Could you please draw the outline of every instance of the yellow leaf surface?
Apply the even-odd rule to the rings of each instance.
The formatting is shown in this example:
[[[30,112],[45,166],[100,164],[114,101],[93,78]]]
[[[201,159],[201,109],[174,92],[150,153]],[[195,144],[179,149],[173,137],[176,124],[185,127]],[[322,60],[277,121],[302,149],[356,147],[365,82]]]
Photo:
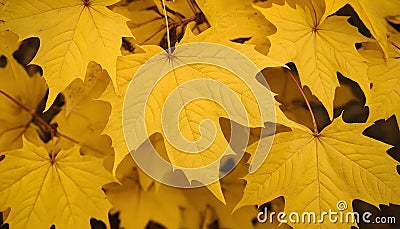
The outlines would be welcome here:
[[[122,120],[122,116],[123,104],[126,91],[129,84],[134,74],[140,67],[143,64],[153,56],[163,50],[157,46],[144,46],[140,48],[145,52],[134,54],[136,58],[119,58],[117,63],[118,69],[117,73],[118,77],[117,80],[117,84],[121,95],[116,95],[113,87],[110,83],[99,99],[109,102],[112,106],[112,111],[108,122],[103,132],[108,135],[112,138],[112,145],[115,151],[115,155],[114,172],[118,165],[129,152],[129,151],[126,145],[125,138],[123,133]]]
[[[388,30],[389,26],[385,18],[391,16],[395,16],[400,14],[400,1],[394,0],[382,0],[378,1],[362,0],[326,0],[326,16],[336,12],[336,11],[347,4],[351,5],[362,21],[382,48],[386,55],[388,54],[388,42],[387,38]]]
[[[163,10],[162,1],[154,0],[142,0],[140,1],[133,1],[113,8],[112,10],[130,19],[131,20],[127,23],[133,34],[135,34],[135,39],[129,39],[130,42],[134,44],[145,45],[158,45],[162,43],[166,46],[166,25]],[[191,28],[197,27],[195,33],[199,33],[207,28],[206,24],[199,13],[197,8],[191,7],[192,2],[185,0],[176,0],[174,1],[165,1],[170,31],[170,36],[173,46],[184,33],[184,28],[187,24]]]
[[[159,223],[168,228],[179,228],[181,217],[181,208],[189,204],[183,195],[182,190],[172,188],[167,186],[163,186],[156,190],[154,184],[150,186],[147,191],[142,189],[137,167],[134,163],[132,158],[129,154],[119,165],[116,172],[117,177],[121,184],[115,183],[108,184],[104,188],[108,199],[109,199],[113,206],[111,213],[120,212],[119,217],[121,221],[121,226],[125,228],[145,228],[150,220]],[[134,218],[132,215],[134,213]]]
[[[114,153],[111,147],[111,138],[105,135],[101,135],[109,119],[111,111],[111,104],[106,101],[102,101],[97,99],[103,92],[110,83],[107,73],[96,62],[90,62],[88,65],[84,81],[78,78],[71,82],[68,86],[62,93],[65,99],[65,105],[59,109],[61,110],[51,123],[57,123],[59,132],[73,139],[77,143],[79,142],[86,154],[90,154],[99,157],[107,156]]]
[[[90,228],[90,217],[107,222],[107,216],[110,205],[101,189],[104,184],[114,181],[110,173],[104,169],[102,160],[89,156],[80,156],[78,146],[69,149],[56,152],[51,152],[42,147],[38,147],[25,140],[23,149],[6,152],[5,157],[0,163],[0,178],[2,182],[0,186],[0,211],[11,206],[11,211],[5,222],[9,224],[11,228],[49,228],[53,224],[58,228]],[[54,160],[50,159],[52,153],[56,154]]]
[[[398,121],[400,118],[400,74],[399,76],[400,68],[400,59],[389,59],[385,62],[374,66],[369,67],[368,71],[369,77],[373,85],[371,91],[371,98],[369,102],[370,112],[369,120],[374,121],[381,119],[387,119],[393,115],[396,115]]]
[[[108,72],[114,84],[116,83],[116,65],[117,57],[120,55],[121,37],[128,37],[133,36],[126,24],[126,18],[107,9],[106,6],[118,2],[118,0],[89,0],[91,1],[77,0],[72,1],[66,0],[55,1],[49,0],[38,0],[33,2],[29,0],[8,0],[0,13],[0,20],[5,21],[4,28],[12,31],[18,34],[21,40],[33,36],[39,37],[41,44],[38,52],[32,63],[40,65],[43,69],[44,76],[49,86],[49,98],[47,102],[47,108],[51,105],[58,93],[65,89],[67,85],[76,78],[82,78],[85,74],[85,69],[88,63],[92,60],[102,65]]]
[[[356,28],[351,26],[347,21],[347,17],[333,16],[322,20],[323,10],[318,6],[308,6],[304,8],[298,5],[295,10],[287,4],[283,6],[275,5],[270,8],[259,8],[266,18],[274,24],[277,28],[277,33],[269,37],[271,41],[270,56],[275,59],[285,63],[290,62],[294,62],[299,72],[301,83],[308,86],[311,90],[319,99],[326,108],[331,118],[333,114],[333,102],[335,93],[335,89],[339,84],[336,73],[338,71],[347,77],[357,82],[363,90],[368,100],[369,97],[369,86],[365,63],[355,48],[355,43],[359,42],[366,41],[366,38],[359,34]]]
[[[225,1],[203,0],[196,0],[197,3],[205,15],[212,27],[219,28],[235,27],[226,34],[225,33],[225,38],[233,40],[233,39],[244,38],[251,38],[247,43],[256,45],[256,50],[267,54],[270,43],[265,37],[266,35],[270,35],[275,32],[275,28],[260,12],[252,6],[253,2],[252,0],[235,0]]]
[[[7,64],[3,67],[0,67],[0,75],[1,79],[0,90],[1,91],[0,98],[0,151],[10,150],[20,148],[22,147],[22,137],[29,127],[34,113],[35,113],[38,106],[46,94],[47,87],[43,78],[36,74],[30,77],[22,66],[13,58],[13,54],[18,48],[18,36],[11,32],[0,32],[0,56],[4,56]],[[6,97],[9,96],[29,110],[25,110],[10,99]]]
[[[119,164],[116,174],[117,178],[121,181],[122,185],[114,183],[105,186],[106,194],[113,206],[112,213],[120,212],[121,227],[128,228],[143,228],[150,220],[158,223],[168,228],[202,228],[206,228],[217,220],[219,224],[222,228],[252,228],[252,220],[257,214],[256,206],[249,206],[232,213],[234,206],[241,198],[243,189],[245,185],[245,181],[241,179],[248,172],[248,166],[242,162],[229,174],[221,180],[221,184],[226,200],[226,205],[220,201],[205,187],[193,189],[186,189],[172,188],[155,182],[147,191],[140,189],[138,169],[129,155]],[[151,136],[152,143],[155,147],[164,141],[161,138]],[[157,149],[166,154],[165,147]],[[136,217],[132,217],[130,212],[136,212]],[[245,156],[242,161],[246,162],[249,158]]]
[[[235,206],[241,198],[243,194],[243,190],[246,184],[246,181],[242,179],[248,172],[248,164],[245,163],[249,159],[249,155],[247,154],[242,159],[236,167],[226,176],[221,179],[221,185],[226,201],[226,205],[214,197],[211,192],[204,187],[187,190],[183,190],[183,192],[190,202],[189,203],[198,213],[196,214],[204,215],[208,214],[208,218],[206,218],[203,224],[205,228],[209,228],[211,224],[218,220],[219,228],[230,228],[232,229],[253,228],[252,220],[257,216],[257,211],[256,206],[247,206],[233,212]],[[229,159],[224,162],[230,164]],[[200,227],[192,227],[196,229]]]
[[[185,172],[190,182],[194,179],[213,179],[218,180],[218,163],[214,163],[225,153],[228,154],[233,153],[219,128],[212,130],[212,126],[219,127],[218,121],[220,117],[229,118],[243,125],[254,127],[263,127],[265,121],[275,122],[275,115],[270,115],[268,119],[265,113],[260,114],[259,105],[270,112],[275,113],[273,100],[263,99],[263,103],[257,103],[255,96],[268,96],[269,91],[256,80],[258,69],[243,71],[245,69],[239,67],[247,57],[254,61],[256,67],[278,66],[280,64],[263,55],[256,52],[252,46],[231,43],[227,41],[218,43],[227,45],[225,51],[213,49],[205,52],[204,47],[212,44],[199,43],[203,39],[210,41],[212,30],[208,30],[197,36],[186,34],[180,45],[176,46],[170,58],[164,50],[149,61],[145,69],[138,76],[134,78],[130,88],[130,94],[126,94],[124,107],[125,136],[129,139],[128,143],[131,150],[135,151],[149,136],[155,133],[160,133],[164,136],[168,157],[173,165],[177,168],[200,168],[204,166],[212,166],[202,174],[202,178],[196,177],[191,173]],[[181,105],[182,109],[179,113],[165,112],[166,116],[161,117],[163,106],[168,101],[173,107]],[[211,191],[223,201],[223,197],[218,182],[208,184]],[[141,114],[136,109],[145,106],[145,117],[146,127],[142,128]],[[166,133],[162,126],[168,126],[168,131],[179,131],[182,135],[178,138]],[[247,56],[236,57],[227,51],[229,46]],[[135,62],[137,58],[143,58],[134,54],[120,58]],[[233,94],[223,96],[225,88],[220,85],[227,85]],[[229,68],[237,74],[242,74],[243,79],[223,68]],[[206,126],[200,124],[204,119],[210,120]],[[154,85],[152,81],[159,76],[163,76]],[[161,70],[166,72],[165,76],[159,75]],[[242,117],[248,115],[248,123]],[[161,124],[162,118],[169,124]],[[151,92],[147,101],[146,92]],[[185,44],[196,44],[193,46],[185,46]],[[194,84],[201,86],[193,89]],[[198,62],[194,64],[186,64],[191,62]],[[270,102],[271,108],[266,108]],[[183,145],[186,150],[181,150]],[[148,132],[142,131],[146,128]],[[221,49],[224,46],[217,46]],[[174,129],[177,125],[179,129]]]
[[[116,151],[115,164],[114,168],[116,168],[119,163],[128,153],[122,129],[122,106],[127,86],[135,73],[141,66],[145,62],[158,53],[164,51],[159,46],[141,46],[142,52],[118,58],[118,80],[117,82],[121,92],[122,97],[115,96],[112,92],[112,88],[107,88],[105,93],[99,99],[107,101],[113,105],[113,109],[110,120],[105,129],[105,133],[111,136],[113,140],[113,145]],[[190,33],[186,33],[185,37],[182,39],[182,43],[187,43],[199,41],[206,39],[219,43],[229,43],[228,41],[224,41],[223,38],[217,36],[217,32],[213,31],[211,29],[198,36],[196,36]],[[253,58],[258,65],[267,65],[272,62],[267,58],[251,49],[251,46],[248,46],[236,44],[228,44],[242,52],[248,56],[252,56],[254,53]],[[144,138],[137,141],[139,145],[145,140]],[[156,120],[149,119],[153,124]],[[166,93],[164,88],[160,92]],[[278,117],[283,119],[284,115]],[[273,65],[278,65],[278,63],[273,63]],[[171,89],[171,86],[166,87]]]
[[[280,133],[275,137],[274,144],[266,161],[258,171],[246,177],[247,183],[243,198],[238,206],[253,204],[262,204],[280,196],[285,196],[285,213],[297,212],[301,214],[305,212],[313,212],[318,216],[330,210],[339,212],[336,207],[338,201],[345,200],[349,206],[353,199],[361,199],[375,205],[382,203],[399,203],[400,179],[395,167],[399,164],[385,152],[390,146],[361,134],[369,124],[346,124],[338,117],[316,137],[309,131],[300,130],[293,128],[293,132]],[[311,225],[315,228],[349,228],[349,224],[331,223],[326,217],[324,223]],[[296,224],[295,228],[307,228],[310,224]],[[343,212],[345,213],[351,211],[351,207]]]

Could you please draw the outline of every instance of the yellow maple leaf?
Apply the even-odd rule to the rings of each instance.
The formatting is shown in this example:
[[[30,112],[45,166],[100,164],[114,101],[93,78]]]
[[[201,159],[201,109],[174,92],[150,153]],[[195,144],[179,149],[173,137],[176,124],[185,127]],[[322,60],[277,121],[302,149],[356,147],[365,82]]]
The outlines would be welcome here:
[[[399,76],[400,68],[400,59],[389,59],[385,62],[374,66],[369,67],[368,71],[369,77],[372,83],[371,96],[369,103],[370,110],[370,114],[369,118],[372,122],[382,118],[387,119],[393,115],[396,115],[398,121],[400,118],[400,74]]]
[[[253,224],[252,220],[257,216],[257,211],[256,206],[247,206],[233,212],[234,207],[242,197],[244,188],[246,184],[246,181],[242,179],[248,172],[249,164],[246,164],[250,155],[246,154],[234,169],[226,176],[220,180],[222,189],[226,200],[226,205],[214,197],[212,193],[205,187],[187,190],[182,190],[182,191],[188,199],[190,206],[194,208],[197,212],[192,215],[198,214],[205,215],[205,222],[203,222],[204,228],[209,228],[212,223],[218,221],[219,228],[230,228],[234,229],[253,228]],[[222,164],[222,166],[231,164],[231,158],[227,158]],[[191,228],[200,228],[198,226]]]
[[[135,39],[127,39],[130,43],[142,45],[157,45],[162,44],[166,46],[166,23],[163,12],[162,1],[146,0],[140,1],[132,1],[128,3],[114,7],[112,10],[130,19],[131,20],[127,23],[133,34],[135,34]],[[192,2],[184,0],[177,0],[173,1],[165,1],[166,9],[166,13],[168,17],[171,43],[174,44],[179,40],[184,33],[185,25],[191,28],[195,28],[194,32],[199,33],[209,27],[202,15]]]
[[[115,96],[112,92],[111,88],[107,89],[100,99],[110,102],[113,106],[113,110],[111,116],[110,121],[105,129],[105,133],[109,134],[113,140],[113,145],[116,150],[115,164],[114,168],[116,168],[119,163],[128,153],[122,129],[122,110],[123,96],[125,96],[125,91],[132,77],[142,64],[158,53],[163,51],[159,46],[143,46],[140,48],[144,51],[138,53],[118,58],[118,78],[117,82],[120,89],[121,88],[122,97]],[[246,55],[251,57],[260,67],[269,65],[271,62],[268,58],[256,52],[249,46],[234,44],[229,44],[229,42],[220,37],[221,33],[221,30],[210,29],[198,36],[196,36],[188,31],[180,43],[200,42],[202,40],[207,40],[218,43],[226,43],[242,52]],[[283,114],[278,116],[278,120],[285,122],[286,118]],[[139,146],[145,139],[137,140]],[[149,119],[150,123],[155,123],[155,120]],[[274,63],[271,65],[279,65],[279,63],[272,62]],[[164,93],[165,89],[160,90],[156,90]],[[230,80],[227,77],[226,80]],[[224,137],[221,134],[220,137]]]
[[[127,155],[117,168],[116,175],[121,184],[115,183],[108,184],[104,188],[108,199],[109,199],[113,206],[111,213],[120,212],[119,216],[121,221],[121,226],[125,228],[145,228],[150,220],[159,223],[168,228],[179,228],[181,217],[181,208],[189,205],[183,194],[182,190],[172,188],[167,186],[163,186],[156,189],[154,183],[145,190],[141,187],[142,181],[142,177],[140,177],[139,172],[131,156]],[[131,217],[134,211],[135,217]]]
[[[210,183],[203,179],[218,181],[218,170],[219,164],[215,163],[224,153],[228,154],[233,153],[220,128],[212,128],[212,124],[219,127],[219,117],[229,118],[243,125],[253,127],[263,127],[265,121],[275,122],[275,110],[273,97],[266,98],[270,92],[257,81],[256,76],[260,70],[246,67],[239,67],[247,56],[255,62],[250,64],[260,68],[282,65],[255,51],[253,46],[231,43],[227,41],[217,43],[228,45],[224,47],[209,43],[201,43],[202,39],[209,41],[216,35],[210,29],[197,36],[192,35],[189,30],[179,45],[175,47],[173,53],[168,54],[159,47],[160,52],[146,63],[140,70],[134,78],[125,97],[124,110],[124,131],[130,150],[135,151],[152,133],[161,133],[167,141],[165,141],[168,157],[172,164],[180,169],[187,168],[184,172],[190,182],[194,179],[207,183],[208,187],[219,199],[224,200],[218,182]],[[170,104],[172,109],[182,105],[182,110],[174,118],[175,112],[165,112],[166,116],[161,116],[164,103]],[[144,105],[146,127],[142,127],[141,119],[142,115],[136,110]],[[242,53],[240,57],[220,48],[227,49],[232,47]],[[120,58],[134,61],[142,56],[130,55]],[[166,131],[177,131],[183,134],[178,138],[165,132]],[[211,166],[198,174],[192,168],[200,168],[206,166]],[[205,118],[211,120],[206,125],[200,124]],[[206,52],[203,48],[212,44],[213,48]],[[228,96],[222,94],[227,93],[228,87],[232,94]],[[268,114],[260,111],[259,106],[264,107],[260,110],[268,110]],[[160,80],[154,81],[154,77],[163,76]],[[146,92],[151,92],[147,101]],[[169,122],[168,124],[161,124],[163,120]],[[165,72],[165,76],[160,75],[160,71]],[[196,89],[190,88],[195,84],[197,85]],[[265,97],[261,101],[257,96]],[[248,114],[248,120],[242,119]],[[225,69],[230,68],[235,74]],[[210,64],[206,61],[215,61]],[[242,74],[239,78],[236,74]],[[270,104],[271,108],[265,108]],[[228,85],[224,87],[220,85]]]
[[[64,0],[54,2],[50,0],[41,0],[34,3],[28,0],[8,0],[1,11],[0,20],[5,21],[3,27],[17,33],[21,39],[36,36],[40,38],[41,44],[38,52],[32,63],[39,65],[43,68],[43,72],[49,87],[49,97],[47,103],[47,108],[51,105],[58,93],[65,89],[66,86],[76,78],[82,78],[85,74],[85,69],[89,61],[93,60],[100,64],[107,70],[111,77],[112,81],[115,86],[116,78],[116,59],[120,55],[121,37],[131,37],[132,35],[126,24],[126,18],[107,9],[106,6],[118,2],[118,0],[78,0],[74,1]]]
[[[400,1],[394,0],[383,0],[379,1],[361,0],[326,0],[326,16],[336,12],[339,9],[347,4],[351,5],[362,21],[369,30],[373,36],[377,41],[383,50],[386,56],[388,53],[388,42],[387,38],[388,30],[388,24],[385,17],[400,15]]]
[[[123,135],[122,118],[123,104],[126,91],[130,81],[135,73],[140,67],[143,64],[153,56],[157,54],[161,49],[160,47],[156,46],[143,46],[138,49],[143,49],[143,52],[135,54],[135,58],[119,58],[117,63],[118,69],[117,73],[118,77],[117,80],[117,84],[119,89],[120,95],[116,95],[114,91],[113,85],[109,84],[107,88],[99,98],[101,100],[109,102],[112,106],[112,111],[108,122],[103,132],[108,135],[112,138],[112,145],[115,151],[114,172],[118,165],[129,152],[129,151],[126,145],[124,134]]]
[[[366,38],[359,34],[356,28],[351,26],[347,21],[347,17],[333,16],[324,19],[322,6],[315,6],[311,4],[305,7],[297,6],[295,10],[287,4],[283,6],[275,5],[270,8],[258,8],[268,20],[272,22],[277,28],[277,33],[269,37],[271,41],[270,56],[275,59],[286,63],[291,61],[295,63],[299,73],[301,83],[310,87],[311,91],[315,94],[327,109],[330,118],[332,118],[333,112],[333,102],[335,93],[335,89],[339,84],[336,73],[338,71],[347,77],[357,82],[363,90],[368,100],[369,98],[369,87],[366,66],[362,58],[355,48],[355,43],[366,41]]]
[[[274,26],[268,21],[263,16],[259,11],[252,6],[253,2],[252,0],[237,0],[225,1],[203,0],[198,0],[196,1],[212,27],[218,28],[235,27],[225,34],[225,38],[232,40],[240,38],[250,39],[245,43],[256,45],[256,50],[266,54],[270,45],[268,39],[264,36],[273,34],[275,30]]]
[[[293,128],[293,132],[280,133],[275,137],[273,146],[267,160],[259,170],[245,178],[248,182],[242,199],[238,206],[253,204],[261,204],[283,195],[285,199],[285,213],[298,212],[300,215],[305,212],[313,212],[318,217],[330,210],[338,212],[337,204],[340,200],[350,204],[353,199],[361,199],[375,205],[382,203],[399,203],[400,179],[396,169],[398,163],[385,152],[390,147],[384,143],[362,135],[363,130],[370,124],[345,124],[341,118],[337,118],[316,137],[311,132]],[[328,218],[321,224],[315,224],[315,228],[348,228],[349,224],[329,222]],[[305,228],[310,225],[306,224],[296,224],[296,228]],[[347,208],[344,214],[352,210]]]
[[[98,157],[108,156],[114,153],[111,147],[111,138],[102,133],[108,121],[111,111],[111,106],[108,102],[97,99],[103,92],[110,83],[107,72],[102,69],[100,65],[94,62],[89,62],[84,82],[78,78],[71,82],[68,86],[62,93],[64,95],[65,105],[59,108],[60,112],[54,118],[51,123],[56,124],[58,132],[74,140],[75,142],[80,144],[85,152]],[[67,140],[71,144],[73,142]]]
[[[77,145],[67,150],[51,151],[43,147],[38,147],[25,140],[23,149],[9,151],[3,154],[5,158],[0,162],[0,178],[2,182],[0,186],[0,211],[11,206],[11,210],[5,222],[9,224],[11,228],[48,228],[53,224],[58,228],[90,228],[90,218],[95,218],[107,222],[108,211],[111,206],[105,198],[105,194],[101,190],[102,186],[114,180],[111,174],[103,166],[103,160],[88,156],[81,156]]]
[[[377,42],[369,42],[363,43],[363,46],[358,50],[368,62],[368,73],[369,81],[371,84],[371,98],[367,101],[370,111],[368,120],[372,122],[381,119],[387,119],[395,114],[398,120],[400,116],[399,110],[400,94],[398,85],[400,78],[398,73],[400,69],[400,64],[399,60],[400,52],[399,47],[396,47],[400,40],[400,36],[397,34],[392,34],[388,38],[391,44],[387,49],[387,53],[384,53]]]
[[[0,75],[3,79],[0,85],[0,115],[0,151],[16,149],[22,147],[22,135],[30,128],[30,124],[32,120],[32,115],[35,113],[38,106],[46,94],[47,87],[45,81],[37,74],[30,77],[22,66],[13,58],[13,54],[18,48],[18,36],[11,32],[4,32],[0,32],[0,56],[4,56],[6,65],[0,68]]]
[[[116,175],[121,184],[114,183],[105,186],[106,195],[113,205],[112,213],[116,212],[120,212],[121,226],[125,228],[143,228],[150,220],[158,223],[168,228],[206,228],[217,220],[219,224],[222,228],[252,228],[252,220],[257,213],[255,206],[249,206],[232,213],[232,210],[241,197],[243,189],[245,185],[245,181],[241,179],[248,171],[248,165],[243,163],[248,160],[248,155],[243,158],[241,163],[229,174],[221,179],[221,184],[226,200],[226,205],[220,201],[205,187],[187,190],[187,189],[172,188],[155,182],[148,190],[141,190],[138,171],[134,162],[130,155],[127,155],[117,168]],[[161,134],[157,134],[150,137],[151,143],[166,155],[166,151]],[[140,150],[146,153],[146,148],[141,146]],[[130,212],[136,212],[136,217],[131,216]],[[228,160],[224,163],[229,164]]]

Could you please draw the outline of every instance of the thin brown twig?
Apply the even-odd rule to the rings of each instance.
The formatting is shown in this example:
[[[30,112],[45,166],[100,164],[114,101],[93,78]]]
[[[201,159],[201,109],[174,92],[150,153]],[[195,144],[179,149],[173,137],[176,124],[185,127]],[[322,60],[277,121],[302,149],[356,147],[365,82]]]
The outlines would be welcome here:
[[[196,21],[198,18],[198,14],[185,18],[183,18],[183,19],[176,22],[171,23],[170,25],[170,29],[178,26],[185,25],[192,21]]]
[[[21,103],[17,100],[12,97],[5,92],[1,90],[0,91],[1,95],[2,94],[17,105],[29,113],[31,113],[31,111]]]
[[[311,115],[312,120],[313,124],[313,132],[315,136],[318,135],[318,130],[314,114],[310,104],[305,94],[304,93],[302,88],[289,68],[289,74],[294,82],[301,93],[306,103],[308,108]]]
[[[29,109],[17,100],[5,92],[1,90],[0,89],[0,93],[9,99],[24,110],[31,114],[32,116],[32,121],[35,120],[39,122],[43,130],[49,133],[50,133],[52,141],[55,137],[61,137],[66,139],[70,141],[83,147],[85,147],[91,150],[99,153],[104,154],[103,152],[95,148],[80,142],[70,137],[59,132],[56,128],[52,126],[36,113],[32,113]],[[51,156],[51,158],[54,162],[55,157],[54,153],[52,150]]]

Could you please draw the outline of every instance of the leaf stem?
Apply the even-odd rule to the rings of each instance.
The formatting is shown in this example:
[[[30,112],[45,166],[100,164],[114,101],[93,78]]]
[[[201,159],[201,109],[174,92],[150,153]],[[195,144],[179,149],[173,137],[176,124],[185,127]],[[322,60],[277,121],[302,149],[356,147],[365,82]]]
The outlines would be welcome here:
[[[299,83],[296,79],[291,70],[290,68],[289,70],[289,74],[294,82],[301,93],[307,105],[309,112],[310,112],[313,124],[313,132],[316,137],[318,134],[318,130],[315,117],[313,111],[309,102],[302,88]]]
[[[170,35],[169,26],[167,13],[166,8],[165,0],[162,0],[164,14],[166,26],[167,32],[167,37],[168,49],[168,53],[171,54],[171,46]]]
[[[21,108],[28,112],[29,113],[31,113],[31,111],[21,103],[9,95],[5,92],[1,90],[0,89],[0,94],[2,94],[17,105]]]

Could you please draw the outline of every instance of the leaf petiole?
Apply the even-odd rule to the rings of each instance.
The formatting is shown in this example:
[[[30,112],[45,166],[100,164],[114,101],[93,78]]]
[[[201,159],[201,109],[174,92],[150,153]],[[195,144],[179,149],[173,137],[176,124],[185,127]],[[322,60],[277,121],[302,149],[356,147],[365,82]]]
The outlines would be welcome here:
[[[295,83],[297,87],[301,93],[306,103],[312,119],[313,125],[313,132],[314,136],[317,136],[319,134],[314,114],[310,104],[305,94],[304,93],[302,88],[296,79],[291,71],[290,67],[289,70],[289,74],[292,79]]]
[[[170,35],[169,26],[167,13],[166,9],[165,0],[162,0],[164,14],[166,26],[167,32],[167,36],[168,50],[168,54],[171,54],[171,46]]]
[[[99,150],[95,148],[80,142],[74,139],[73,138],[63,134],[58,131],[55,126],[53,126],[45,121],[42,117],[36,113],[31,112],[27,107],[2,90],[0,90],[0,94],[4,95],[7,98],[21,108],[32,115],[32,123],[34,119],[36,121],[42,126],[43,131],[50,133],[52,141],[55,137],[61,137],[66,139],[70,141],[75,144],[82,146],[80,147],[85,147],[93,151],[97,152],[101,154],[105,154]],[[51,158],[53,161],[56,157],[52,151]]]

